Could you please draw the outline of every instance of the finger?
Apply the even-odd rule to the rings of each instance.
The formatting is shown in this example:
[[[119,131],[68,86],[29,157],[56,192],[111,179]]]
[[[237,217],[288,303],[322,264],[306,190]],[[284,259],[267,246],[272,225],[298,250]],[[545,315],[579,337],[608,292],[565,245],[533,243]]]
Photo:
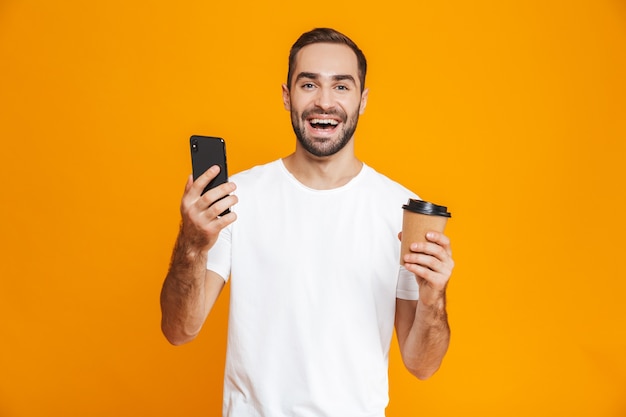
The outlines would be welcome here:
[[[187,181],[185,185],[185,190],[184,192],[185,194],[188,193],[191,188],[193,184],[193,176],[194,175],[190,174]]]
[[[414,253],[405,255],[404,260],[406,263],[415,264],[429,269],[433,271],[441,271],[443,268],[443,262],[439,259],[434,256],[428,255],[421,253]]]
[[[226,227],[235,221],[237,217],[235,212],[231,211],[223,216],[217,217],[217,216],[209,222],[215,229],[218,233],[224,228]]]
[[[427,281],[430,285],[435,287],[444,288],[447,282],[447,278],[445,275],[435,271],[429,268],[416,264],[406,263],[405,268],[410,272],[414,273],[418,281],[421,280]]]
[[[444,234],[439,232],[433,231],[428,231],[426,234],[426,239],[429,241],[439,244],[443,246],[447,245],[449,246],[450,245],[450,241],[448,237]]]
[[[200,196],[208,184],[218,175],[220,171],[220,167],[217,165],[213,165],[208,169],[193,182],[192,191],[199,196]]]
[[[428,255],[433,256],[443,261],[446,258],[452,257],[451,256],[446,248],[436,243],[428,242],[417,242],[410,245],[410,251],[413,253],[419,253]]]
[[[209,218],[213,218],[220,217],[222,213],[233,206],[239,201],[236,195],[227,195],[222,198],[218,200],[204,210],[203,214]]]
[[[449,256],[452,253],[451,248],[451,244],[450,240],[447,236],[442,233],[433,231],[429,231],[426,235],[426,239],[431,242],[435,243],[443,247]]]
[[[185,185],[185,189],[181,201],[180,208],[181,214],[185,217],[188,212],[194,207],[194,204],[197,200],[199,196],[192,191],[194,182],[192,173],[190,174]]]
[[[218,201],[231,193],[236,189],[236,185],[232,182],[228,182],[220,185],[216,187],[209,190],[197,200],[197,205],[199,209],[203,211],[212,206]]]

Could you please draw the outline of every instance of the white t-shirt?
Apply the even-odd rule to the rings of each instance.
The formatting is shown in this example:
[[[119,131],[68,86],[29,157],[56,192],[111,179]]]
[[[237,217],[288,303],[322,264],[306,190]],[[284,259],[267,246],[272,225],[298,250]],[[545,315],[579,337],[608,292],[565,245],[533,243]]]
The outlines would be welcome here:
[[[396,298],[417,299],[418,289],[415,277],[406,271],[400,274],[398,233],[401,229],[402,205],[416,195],[365,165],[357,176],[344,186],[330,190],[314,190],[303,185],[288,172],[281,159],[235,175],[231,179],[237,186],[238,203],[233,208],[239,218],[223,232],[210,253],[207,268],[227,279],[232,273],[223,413],[230,417],[382,417],[388,402],[388,352],[393,332]]]

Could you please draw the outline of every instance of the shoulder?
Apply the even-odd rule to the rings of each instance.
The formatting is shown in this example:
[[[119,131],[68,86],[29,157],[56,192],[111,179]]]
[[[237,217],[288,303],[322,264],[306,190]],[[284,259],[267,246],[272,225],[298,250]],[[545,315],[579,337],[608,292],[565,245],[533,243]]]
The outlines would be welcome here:
[[[377,171],[370,166],[365,164],[364,167],[364,173],[367,180],[368,187],[372,187],[376,192],[381,193],[389,197],[406,198],[416,198],[417,194],[396,181]]]
[[[235,183],[239,187],[240,185],[245,186],[250,184],[254,184],[269,178],[274,178],[280,174],[280,160],[276,160],[265,164],[258,165],[230,176],[229,180]]]

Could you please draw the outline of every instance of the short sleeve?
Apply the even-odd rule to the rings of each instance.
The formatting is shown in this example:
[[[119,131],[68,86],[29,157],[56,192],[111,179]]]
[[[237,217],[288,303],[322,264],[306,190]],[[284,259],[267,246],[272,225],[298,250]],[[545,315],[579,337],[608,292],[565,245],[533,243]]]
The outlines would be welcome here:
[[[415,275],[411,272],[407,270],[402,266],[399,267],[396,295],[397,298],[407,300],[419,300],[419,286],[416,279]]]
[[[207,260],[207,269],[216,273],[222,277],[224,281],[228,281],[231,269],[231,236],[232,232],[231,229],[232,225],[221,230],[217,241],[211,249],[209,250]]]

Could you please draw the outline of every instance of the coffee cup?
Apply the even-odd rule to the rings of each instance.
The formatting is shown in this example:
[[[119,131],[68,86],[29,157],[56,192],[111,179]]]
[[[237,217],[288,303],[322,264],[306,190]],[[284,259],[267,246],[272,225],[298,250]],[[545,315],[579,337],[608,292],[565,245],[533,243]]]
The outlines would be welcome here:
[[[447,221],[451,216],[446,207],[434,204],[426,201],[414,199],[410,199],[403,207],[403,217],[400,264],[404,265],[404,255],[411,252],[409,248],[412,243],[426,241],[426,232],[431,231],[444,232]]]

